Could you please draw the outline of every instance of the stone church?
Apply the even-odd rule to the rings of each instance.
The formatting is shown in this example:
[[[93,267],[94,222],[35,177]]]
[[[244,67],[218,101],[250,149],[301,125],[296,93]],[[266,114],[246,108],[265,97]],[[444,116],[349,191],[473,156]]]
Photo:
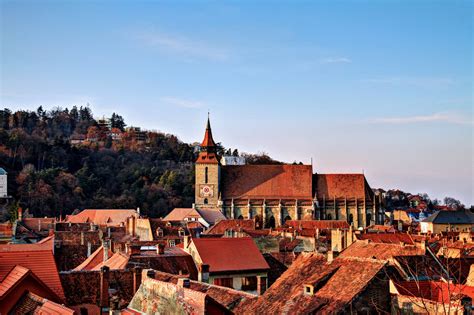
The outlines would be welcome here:
[[[313,174],[311,165],[295,165],[291,164],[271,165],[221,165],[213,138],[209,118],[206,128],[199,155],[196,161],[195,190],[195,201],[194,208],[199,209],[212,209],[221,211],[228,219],[255,219],[260,227],[279,227],[287,220],[346,220],[356,228],[364,227],[374,224],[382,223],[383,219],[379,200],[372,190],[363,174]]]

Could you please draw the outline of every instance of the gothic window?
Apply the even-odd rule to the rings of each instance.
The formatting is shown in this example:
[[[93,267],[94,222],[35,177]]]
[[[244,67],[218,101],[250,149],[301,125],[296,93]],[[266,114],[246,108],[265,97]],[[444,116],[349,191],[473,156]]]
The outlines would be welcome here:
[[[207,185],[208,181],[208,167],[205,167],[205,182]]]

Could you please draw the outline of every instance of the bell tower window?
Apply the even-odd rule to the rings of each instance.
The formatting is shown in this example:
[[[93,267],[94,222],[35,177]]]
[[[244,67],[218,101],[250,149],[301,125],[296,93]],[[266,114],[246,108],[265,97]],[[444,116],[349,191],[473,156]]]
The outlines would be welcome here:
[[[204,204],[208,204],[208,199],[206,197],[204,200]]]

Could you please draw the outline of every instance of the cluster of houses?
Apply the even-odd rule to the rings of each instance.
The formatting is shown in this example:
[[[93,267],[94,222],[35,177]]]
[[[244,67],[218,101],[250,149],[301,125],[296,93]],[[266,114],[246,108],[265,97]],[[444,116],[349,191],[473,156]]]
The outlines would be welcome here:
[[[145,218],[136,209],[87,209],[63,219],[23,217],[21,209],[17,222],[0,224],[2,243],[0,247],[0,314],[100,314],[106,312],[130,314],[208,314],[308,313],[383,312],[440,313],[461,314],[471,310],[474,293],[474,244],[473,240],[474,216],[467,210],[437,212],[426,219],[429,226],[427,232],[407,233],[389,225],[371,225],[361,231],[343,220],[289,220],[278,228],[259,227],[256,219],[226,219],[219,210],[177,209],[162,219]],[[446,223],[453,229],[445,230]]]

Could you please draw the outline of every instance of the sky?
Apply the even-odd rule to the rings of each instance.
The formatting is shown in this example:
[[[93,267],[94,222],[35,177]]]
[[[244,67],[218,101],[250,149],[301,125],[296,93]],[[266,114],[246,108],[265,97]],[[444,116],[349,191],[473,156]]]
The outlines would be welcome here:
[[[40,104],[46,108],[80,106],[89,103],[96,117],[109,116],[114,112],[123,116],[127,124],[175,134],[185,142],[202,141],[207,114],[209,110],[215,140],[243,152],[265,152],[276,159],[288,162],[299,161],[309,164],[312,158],[314,171],[321,173],[364,173],[373,188],[396,188],[413,193],[428,193],[432,198],[455,197],[467,205],[474,204],[473,155],[473,5],[471,1],[195,1],[0,1],[1,68],[0,73],[0,108],[35,110]]]

